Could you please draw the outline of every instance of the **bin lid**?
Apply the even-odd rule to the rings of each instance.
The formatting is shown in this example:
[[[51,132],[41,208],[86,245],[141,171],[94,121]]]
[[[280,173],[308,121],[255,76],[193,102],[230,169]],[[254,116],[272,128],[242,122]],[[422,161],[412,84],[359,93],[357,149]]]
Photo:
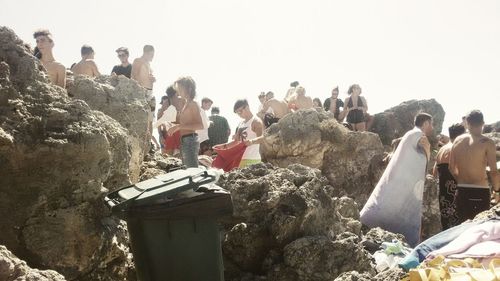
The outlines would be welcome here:
[[[210,183],[216,180],[214,172],[208,171],[204,168],[189,168],[187,169],[181,169],[166,174],[160,175],[145,181],[143,181],[119,190],[114,195],[112,194],[108,195],[108,197],[112,197],[118,205],[123,202],[128,201],[129,204],[122,204],[125,206],[120,206],[120,209],[128,208],[132,202],[135,206],[155,204],[172,200],[177,194],[190,190],[197,189],[200,185]],[[195,196],[198,194],[193,192],[191,193],[186,193],[183,197]]]

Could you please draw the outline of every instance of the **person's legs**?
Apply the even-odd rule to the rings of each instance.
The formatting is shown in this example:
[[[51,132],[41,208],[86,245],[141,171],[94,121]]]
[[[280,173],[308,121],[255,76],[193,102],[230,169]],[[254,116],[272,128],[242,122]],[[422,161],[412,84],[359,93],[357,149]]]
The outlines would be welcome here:
[[[198,157],[199,147],[198,136],[194,134],[191,135],[181,136],[181,150],[183,163],[187,168],[194,167],[198,167]]]

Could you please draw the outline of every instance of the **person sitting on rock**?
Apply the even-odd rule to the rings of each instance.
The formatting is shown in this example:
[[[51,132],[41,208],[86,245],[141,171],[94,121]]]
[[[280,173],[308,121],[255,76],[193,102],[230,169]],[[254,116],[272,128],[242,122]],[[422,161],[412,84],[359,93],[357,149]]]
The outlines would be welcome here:
[[[304,87],[300,86],[298,86],[295,91],[295,93],[290,99],[288,103],[289,108],[292,110],[296,111],[300,109],[309,109],[313,108],[313,102],[311,98],[305,95],[306,91]]]
[[[321,111],[322,109],[323,111],[323,106],[321,100],[318,98],[314,98],[313,101],[313,107],[316,109]]]
[[[325,111],[333,113],[334,117],[338,122],[342,122],[345,116],[344,117],[345,112],[339,108],[344,108],[344,102],[340,99],[338,97],[339,93],[339,89],[338,86],[333,89],[331,93],[331,97],[327,98],[324,103],[324,107]]]
[[[458,137],[454,141],[450,152],[449,161],[449,168],[451,173],[457,182],[456,207],[458,218],[458,223],[461,223],[468,219],[473,219],[477,214],[490,208],[490,189],[486,172],[486,166],[490,167],[490,173],[492,186],[494,193],[494,203],[498,204],[500,197],[500,178],[498,174],[496,159],[496,149],[494,141],[486,136],[482,135],[482,131],[484,124],[483,114],[478,110],[472,110],[466,117],[466,121],[469,132]]]
[[[129,58],[129,52],[128,48],[124,47],[121,47],[116,50],[116,52],[121,63],[122,64],[116,65],[114,66],[112,70],[112,75],[122,75],[128,78],[131,78],[132,63],[131,65],[128,60]]]
[[[52,51],[54,46],[54,42],[51,33],[47,30],[36,30],[33,35],[36,41],[36,45],[34,56],[40,59],[41,64],[46,70],[50,80],[53,84],[65,88],[66,86],[66,71],[65,66],[55,60]]]
[[[367,113],[368,108],[366,100],[364,97],[360,96],[362,91],[358,84],[352,84],[348,90],[348,94],[351,97],[346,98],[344,103],[346,107],[347,115],[347,121],[352,127],[354,131],[365,131],[366,129],[365,117]]]
[[[258,97],[260,104],[258,109],[257,116],[262,120],[264,120],[265,114],[266,113],[272,113],[272,108],[269,107],[267,111],[263,112],[262,110],[265,102],[266,102],[266,94],[265,92],[261,92],[258,96]]]
[[[295,81],[290,83],[290,88],[288,89],[284,99],[285,102],[289,103],[290,99],[295,93],[296,89],[299,85],[299,82],[297,81]]]
[[[78,75],[84,75],[92,77],[95,77],[100,75],[98,68],[94,60],[94,57],[95,53],[92,47],[88,45],[83,45],[81,48],[81,57],[82,57],[81,61],[74,65],[71,69],[71,70],[75,76]]]
[[[451,141],[441,147],[437,154],[435,164],[433,168],[433,177],[439,176],[439,202],[440,208],[442,229],[445,230],[458,224],[458,219],[456,211],[455,195],[456,191],[456,181],[449,170],[449,162],[450,152],[453,145],[453,141],[460,135],[465,134],[465,128],[460,124],[454,124],[448,128],[449,134]]]
[[[196,84],[192,77],[180,77],[175,83],[176,90],[181,97],[181,98],[185,100],[185,105],[180,112],[179,117],[179,124],[177,124],[168,129],[168,135],[172,136],[175,132],[180,131],[181,139],[181,152],[183,164],[188,168],[191,167],[198,167],[198,156],[200,145],[197,132],[196,131],[204,128],[200,111],[200,107],[194,99],[196,95]]]
[[[266,99],[261,110],[259,114],[264,115],[264,119],[263,121],[266,128],[277,122],[287,114],[290,112],[288,105],[285,101],[280,101],[274,98],[274,93],[270,91],[266,94]]]
[[[244,141],[247,146],[241,160],[239,167],[245,167],[261,162],[260,150],[260,146],[258,142],[253,140],[261,136],[263,132],[263,125],[261,120],[257,117],[253,115],[249,107],[248,101],[244,99],[236,101],[234,105],[234,112],[244,120],[237,126],[236,133],[233,137],[234,140],[239,141]]]

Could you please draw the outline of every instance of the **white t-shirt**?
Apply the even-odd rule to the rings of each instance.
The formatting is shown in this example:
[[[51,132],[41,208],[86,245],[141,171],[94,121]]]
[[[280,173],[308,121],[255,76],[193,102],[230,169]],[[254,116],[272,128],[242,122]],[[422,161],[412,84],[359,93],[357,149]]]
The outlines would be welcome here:
[[[198,138],[200,143],[209,139],[208,132],[209,124],[210,121],[205,111],[198,105],[200,112],[201,119],[203,124],[203,129],[199,130],[196,130],[197,135],[198,133]]]

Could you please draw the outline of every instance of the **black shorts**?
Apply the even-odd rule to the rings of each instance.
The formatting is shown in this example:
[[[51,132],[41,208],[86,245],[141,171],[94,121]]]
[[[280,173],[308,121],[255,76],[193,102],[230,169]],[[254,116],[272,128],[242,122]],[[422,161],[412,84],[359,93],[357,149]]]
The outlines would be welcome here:
[[[354,110],[350,110],[347,116],[346,121],[351,124],[356,124],[365,122],[365,119],[363,110],[357,109],[352,109]]]
[[[469,219],[473,219],[476,215],[490,208],[490,189],[487,187],[470,187],[470,185],[457,184],[456,203],[456,210],[459,222],[459,224]]]

